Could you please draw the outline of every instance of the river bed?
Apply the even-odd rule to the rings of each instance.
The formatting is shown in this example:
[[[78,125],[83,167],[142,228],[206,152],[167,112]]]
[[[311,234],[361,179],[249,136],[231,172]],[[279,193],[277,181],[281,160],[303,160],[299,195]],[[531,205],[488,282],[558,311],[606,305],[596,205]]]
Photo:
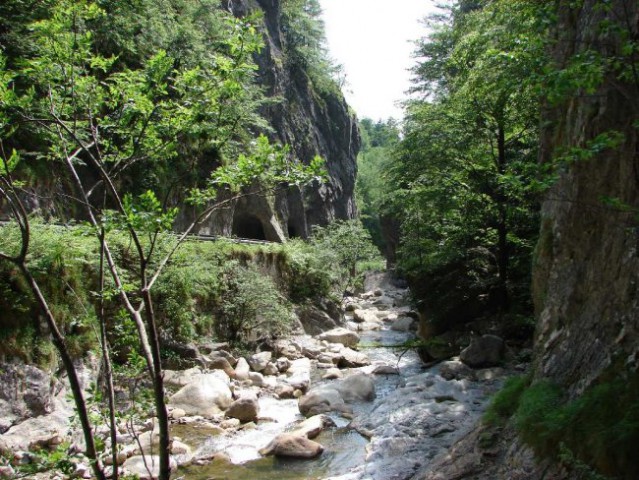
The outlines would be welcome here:
[[[305,418],[299,412],[297,399],[280,400],[267,395],[259,398],[261,420],[246,430],[241,429],[229,435],[206,436],[189,430],[175,431],[187,444],[198,445],[194,458],[211,458],[220,453],[225,455],[224,460],[214,460],[207,464],[181,467],[177,476],[186,480],[246,480],[251,479],[270,480],[326,479],[337,480],[398,480],[411,478],[427,461],[451,446],[454,441],[474,424],[484,409],[488,397],[499,386],[502,376],[500,369],[487,369],[472,379],[441,374],[442,364],[426,370],[414,350],[386,347],[400,344],[414,337],[412,330],[398,331],[391,329],[393,322],[380,322],[379,327],[365,323],[354,324],[350,313],[346,318],[348,326],[360,334],[359,350],[369,357],[372,365],[344,370],[346,374],[360,372],[373,375],[376,397],[372,402],[352,403],[353,419],[334,413],[329,414],[337,425],[324,431],[315,440],[326,449],[317,459],[303,460],[262,457],[258,451],[280,433],[291,430]],[[405,291],[388,286],[383,292],[354,299],[362,309],[402,317],[408,310],[404,305]],[[312,387],[336,381],[320,379],[325,370],[317,369],[314,364],[311,374]],[[372,374],[377,366],[384,366],[388,372],[396,367],[397,374]],[[379,304],[380,299],[387,299],[386,304]]]

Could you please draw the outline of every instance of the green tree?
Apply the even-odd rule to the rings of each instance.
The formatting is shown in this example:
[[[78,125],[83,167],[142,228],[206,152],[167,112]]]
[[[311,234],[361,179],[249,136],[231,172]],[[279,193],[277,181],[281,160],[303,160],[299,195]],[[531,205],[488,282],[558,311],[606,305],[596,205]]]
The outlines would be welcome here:
[[[360,121],[360,130],[362,138],[362,146],[357,160],[358,172],[356,187],[356,196],[362,224],[369,232],[375,244],[383,251],[386,247],[380,222],[380,216],[383,212],[388,193],[388,180],[384,172],[390,168],[394,150],[399,142],[399,127],[396,121],[392,119],[374,122],[370,119],[365,118]]]
[[[422,93],[424,99],[410,102],[397,162],[389,170],[395,189],[391,206],[402,220],[403,238],[399,264],[418,287],[432,311],[432,318],[445,322],[471,319],[494,309],[503,313],[529,304],[527,297],[530,259],[536,228],[536,210],[534,185],[541,79],[546,62],[544,34],[548,26],[545,7],[525,1],[495,1],[478,6],[462,2],[454,5],[447,14],[437,17],[432,35],[420,42],[417,52],[422,58],[416,69],[416,91]]]
[[[100,245],[101,263],[113,285],[111,292],[99,291],[101,297],[108,293],[119,300],[137,329],[140,351],[153,386],[153,398],[160,428],[160,478],[166,480],[170,477],[168,424],[159,345],[159,331],[154,309],[152,289],[166,265],[191,230],[230,197],[217,195],[222,191],[239,196],[241,186],[257,180],[263,189],[275,188],[286,181],[300,183],[320,177],[320,159],[314,160],[308,169],[290,157],[286,148],[270,145],[263,136],[236,158],[221,155],[224,146],[241,138],[244,115],[257,105],[245,96],[250,89],[255,68],[252,56],[262,45],[252,17],[236,19],[220,10],[215,10],[221,28],[219,49],[208,52],[197,63],[156,48],[138,64],[100,53],[91,27],[107,18],[107,9],[124,5],[120,2],[94,2],[90,0],[59,0],[50,6],[49,16],[31,22],[25,32],[31,49],[22,57],[0,62],[0,145],[2,149],[1,196],[22,232],[22,244],[18,252],[3,252],[1,258],[17,265],[25,276],[46,317],[69,376],[85,436],[87,452],[97,478],[105,478],[84,400],[66,344],[55,318],[30,271],[28,254],[30,239],[29,217],[22,201],[19,159],[34,156],[48,160],[51,169],[63,168],[73,188],[65,193],[76,199]],[[161,233],[172,226],[177,209],[160,200],[155,191],[135,188],[128,192],[123,177],[142,164],[166,171],[180,164],[186,152],[216,150],[214,170],[204,187],[183,193],[200,209],[196,219],[169,249],[160,249]],[[110,231],[125,230],[131,241],[136,267],[127,271],[116,260],[109,241]],[[27,137],[30,150],[26,150],[21,141]],[[118,444],[112,443],[114,457]],[[112,417],[111,432],[116,431]]]
[[[359,273],[362,271],[357,268],[364,262],[375,262],[381,260],[379,251],[372,242],[370,235],[358,220],[350,221],[336,221],[325,227],[314,227],[310,240],[311,245],[328,257],[332,257],[329,264],[334,268],[341,268],[339,277],[336,282],[343,291],[356,286],[355,282]]]

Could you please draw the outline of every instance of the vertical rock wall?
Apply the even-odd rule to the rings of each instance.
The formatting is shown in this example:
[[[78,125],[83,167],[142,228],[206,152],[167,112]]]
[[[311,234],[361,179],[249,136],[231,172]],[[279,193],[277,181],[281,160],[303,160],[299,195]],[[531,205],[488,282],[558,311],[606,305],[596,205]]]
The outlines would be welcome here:
[[[639,59],[634,57],[634,66],[624,60],[625,76],[620,79],[619,70],[608,72],[596,92],[581,92],[560,105],[547,109],[541,150],[542,162],[554,161],[571,148],[590,150],[596,137],[613,132],[622,133],[623,139],[617,148],[603,148],[589,159],[578,160],[561,167],[560,179],[546,195],[542,207],[542,226],[534,264],[533,291],[538,322],[536,338],[536,371],[538,377],[548,378],[568,388],[571,395],[577,395],[590,384],[611,364],[636,368],[639,357],[639,144],[637,124],[639,117]],[[602,8],[602,2],[587,0],[579,7],[560,7],[558,35],[554,56],[561,68],[576,54],[591,51],[606,58],[623,57],[624,38],[613,29],[603,28],[608,24],[617,25],[637,41],[639,28],[639,6],[635,0],[614,0],[611,12]]]
[[[267,240],[281,241],[289,237],[307,237],[312,225],[324,225],[335,219],[350,219],[356,216],[354,193],[357,155],[361,146],[357,119],[339,93],[321,91],[316,88],[305,71],[298,66],[290,65],[285,56],[285,41],[281,28],[281,0],[234,0],[228,4],[238,17],[258,8],[264,13],[263,26],[265,47],[256,59],[259,69],[259,81],[265,88],[268,96],[281,99],[261,112],[274,128],[273,139],[290,146],[296,158],[308,163],[316,154],[325,159],[330,181],[323,185],[317,184],[306,187],[303,191],[292,189],[270,196],[249,196],[235,203],[228,209],[215,216],[204,229],[209,232],[241,236],[262,237]]]

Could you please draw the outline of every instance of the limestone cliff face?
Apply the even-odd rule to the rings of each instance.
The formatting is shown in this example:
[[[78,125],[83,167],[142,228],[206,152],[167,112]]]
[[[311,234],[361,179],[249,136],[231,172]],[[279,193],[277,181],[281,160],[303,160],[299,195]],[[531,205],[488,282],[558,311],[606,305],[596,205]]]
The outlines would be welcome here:
[[[291,189],[269,197],[251,196],[237,202],[213,218],[204,228],[215,233],[230,234],[245,237],[281,241],[289,237],[307,237],[312,225],[324,225],[335,219],[352,219],[356,214],[354,191],[356,172],[356,159],[360,146],[360,141],[357,120],[340,93],[324,92],[316,89],[304,69],[287,63],[284,53],[286,40],[281,29],[281,0],[234,0],[230,5],[236,15],[241,16],[256,8],[264,13],[263,28],[265,47],[256,59],[259,69],[259,81],[265,88],[268,95],[282,100],[261,112],[274,128],[273,138],[281,143],[288,144],[298,159],[308,163],[316,154],[325,159],[330,181],[323,185],[311,185],[303,190]]]
[[[637,75],[638,59],[634,58],[634,65],[624,64],[627,74],[621,79],[618,72],[610,72],[596,92],[586,95],[576,95],[563,104],[548,110],[545,115],[548,126],[542,136],[541,161],[548,162],[569,148],[589,149],[596,137],[613,132],[622,133],[623,139],[618,147],[605,149],[588,160],[580,160],[568,166],[545,198],[542,208],[542,223],[533,276],[533,292],[538,320],[536,339],[536,376],[548,378],[568,388],[572,396],[577,395],[597,378],[601,372],[614,362],[635,369],[639,360],[639,175],[639,137],[635,123],[639,117],[639,79]],[[639,6],[635,1],[615,0],[611,12],[596,7],[594,0],[588,0],[579,8],[560,10],[558,43],[554,53],[558,65],[565,65],[569,58],[586,50],[595,51],[608,58],[621,54],[621,37],[601,28],[608,21],[628,29],[636,41],[639,29]],[[611,207],[604,199],[614,199],[615,207]]]

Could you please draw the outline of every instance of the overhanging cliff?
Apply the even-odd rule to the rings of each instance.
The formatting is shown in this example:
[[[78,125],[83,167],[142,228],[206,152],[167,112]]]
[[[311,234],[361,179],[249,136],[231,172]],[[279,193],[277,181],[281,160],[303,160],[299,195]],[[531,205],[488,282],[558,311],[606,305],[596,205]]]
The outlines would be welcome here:
[[[263,12],[263,31],[265,46],[256,58],[258,66],[258,82],[265,88],[267,96],[278,100],[261,111],[274,130],[270,135],[273,140],[289,145],[294,155],[303,162],[310,162],[317,154],[325,160],[329,179],[325,184],[314,184],[303,189],[291,188],[271,196],[251,195],[234,202],[231,206],[215,215],[203,229],[214,233],[278,241],[293,237],[308,237],[312,225],[325,225],[336,219],[353,219],[356,214],[354,191],[357,167],[356,160],[360,145],[360,139],[357,120],[337,88],[317,88],[304,67],[288,61],[286,51],[287,39],[282,27],[282,2],[278,0],[234,0],[230,5],[235,15],[243,16],[257,9]]]

